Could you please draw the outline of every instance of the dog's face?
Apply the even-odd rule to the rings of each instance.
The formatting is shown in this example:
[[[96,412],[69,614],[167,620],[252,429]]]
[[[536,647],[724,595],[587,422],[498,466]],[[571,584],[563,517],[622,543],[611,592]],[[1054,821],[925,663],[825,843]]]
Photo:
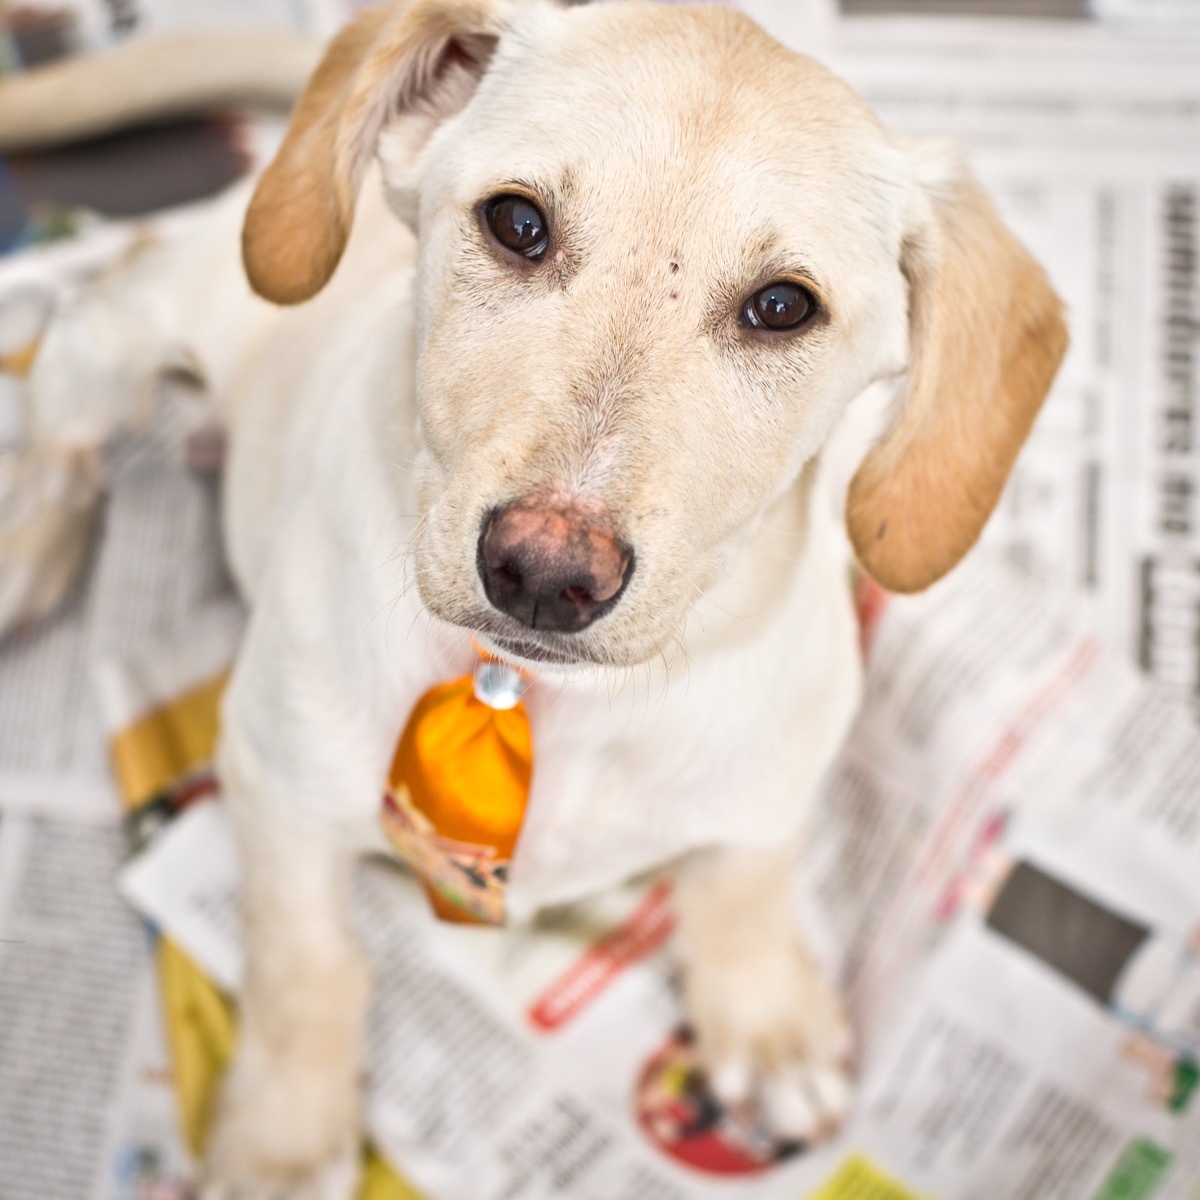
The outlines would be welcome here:
[[[1054,296],[975,191],[893,140],[852,92],[814,63],[783,49],[744,17],[725,9],[616,4],[577,9],[471,0],[418,0],[345,35],[324,67],[341,89],[317,78],[296,115],[305,172],[327,171],[336,200],[376,141],[397,207],[414,218],[420,233],[418,386],[422,436],[416,578],[428,609],[525,658],[632,665],[661,650],[769,505],[820,451],[848,403],[871,382],[911,367],[906,410],[894,432],[865,463],[851,490],[851,534],[866,565],[894,586],[921,586],[948,568],[978,533],[1062,351]],[[296,152],[285,148],[256,200],[247,228],[248,266],[259,290],[289,301],[315,291],[311,251],[302,271],[272,250],[272,229],[288,218],[277,195],[282,172],[296,213]],[[949,368],[1002,410],[981,415],[943,413]],[[328,161],[314,163],[313,134],[333,104],[340,103]],[[952,271],[958,253],[977,254],[983,268]],[[947,490],[967,515],[939,514]],[[1014,356],[1025,376],[1008,399]],[[931,464],[950,482],[929,484]]]
[[[551,653],[624,664],[643,660],[666,644],[765,507],[820,448],[845,404],[874,378],[904,366],[907,292],[899,267],[908,167],[857,99],[814,64],[791,55],[729,10],[701,10],[685,23],[674,10],[601,6],[558,13],[494,65],[469,108],[431,146],[420,178],[422,498],[425,520],[416,550],[417,579],[433,613],[508,641],[533,641]],[[487,563],[477,572],[477,545],[490,515],[514,505],[566,514],[563,524],[610,534],[627,558],[619,602],[577,631],[525,626],[486,597]]]

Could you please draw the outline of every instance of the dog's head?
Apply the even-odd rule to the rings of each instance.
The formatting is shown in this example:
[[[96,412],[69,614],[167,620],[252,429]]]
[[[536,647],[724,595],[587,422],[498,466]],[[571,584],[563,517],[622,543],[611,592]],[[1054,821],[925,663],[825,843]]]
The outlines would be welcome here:
[[[344,248],[364,167],[376,149],[395,208],[418,228],[420,471],[422,522],[415,552],[418,584],[428,609],[528,658],[632,664],[665,644],[764,512],[818,455],[850,401],[876,380],[908,370],[890,428],[864,459],[850,485],[845,516],[859,562],[887,588],[916,591],[952,567],[977,538],[1056,370],[1066,342],[1059,304],[1039,268],[999,222],[985,197],[945,150],[891,137],[853,92],[812,61],[786,50],[739,13],[718,7],[671,8],[635,2],[562,9],[543,0],[405,0],[363,14],[336,39],[298,105],[284,146],[260,184],[246,220],[245,252],[250,281],[267,298],[286,303],[308,299],[329,279]]]

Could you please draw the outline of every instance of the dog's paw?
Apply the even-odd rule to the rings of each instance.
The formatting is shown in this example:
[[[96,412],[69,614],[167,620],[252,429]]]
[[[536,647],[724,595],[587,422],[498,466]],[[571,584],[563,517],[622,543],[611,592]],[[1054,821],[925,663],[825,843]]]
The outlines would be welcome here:
[[[351,1200],[357,1188],[360,1154],[360,1097],[355,1079],[278,1068],[267,1073],[242,1057],[235,1062],[222,1090],[204,1165],[200,1194],[203,1200]]]
[[[66,456],[49,456],[9,453],[0,455],[0,635],[37,623],[59,606],[76,580],[86,557],[101,490],[86,462]]]
[[[776,1137],[812,1143],[833,1135],[845,1119],[852,1099],[852,1036],[838,997],[816,970],[799,943],[685,964],[685,1001],[712,1092],[731,1109],[753,1105]]]

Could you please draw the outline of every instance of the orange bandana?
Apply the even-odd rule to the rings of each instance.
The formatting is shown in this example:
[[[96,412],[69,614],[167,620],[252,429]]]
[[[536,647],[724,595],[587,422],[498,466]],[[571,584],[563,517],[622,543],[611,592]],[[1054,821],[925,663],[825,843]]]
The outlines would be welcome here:
[[[510,861],[525,813],[532,771],[532,736],[522,696],[526,685],[515,668],[482,658],[473,674],[432,688],[416,704],[397,746],[383,799],[382,826],[397,852],[419,876],[438,916],[449,921],[483,924],[502,924]]]

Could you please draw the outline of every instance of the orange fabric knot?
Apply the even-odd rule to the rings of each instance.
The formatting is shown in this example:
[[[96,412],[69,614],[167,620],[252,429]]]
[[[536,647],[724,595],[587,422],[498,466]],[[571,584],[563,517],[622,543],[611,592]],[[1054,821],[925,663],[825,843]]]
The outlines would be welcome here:
[[[394,755],[383,802],[382,826],[397,852],[419,876],[437,914],[444,919],[469,923],[502,924],[510,863],[526,810],[532,772],[532,733],[524,703],[518,699],[513,707],[495,709],[479,697],[475,676],[467,676],[432,688],[418,702],[408,720]]]

